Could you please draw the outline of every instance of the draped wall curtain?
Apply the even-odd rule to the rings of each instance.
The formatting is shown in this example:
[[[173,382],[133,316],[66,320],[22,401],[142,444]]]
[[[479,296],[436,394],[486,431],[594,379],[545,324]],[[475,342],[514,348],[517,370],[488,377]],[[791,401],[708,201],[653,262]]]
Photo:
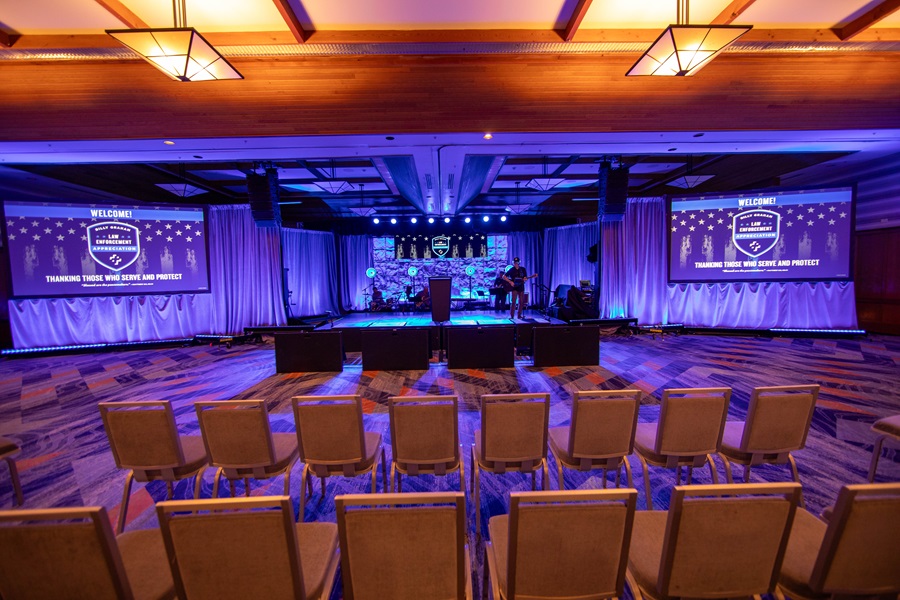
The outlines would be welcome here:
[[[547,229],[544,233],[545,237],[544,246],[545,250],[542,270],[542,279],[553,291],[560,285],[576,285],[583,279],[596,283],[597,265],[587,260],[590,248],[599,241],[599,224],[595,221],[588,223]]]
[[[362,235],[340,237],[340,257],[341,307],[346,310],[366,310],[364,291],[367,289],[372,280],[366,277],[365,272],[368,268],[374,266],[374,244],[372,236]]]
[[[338,294],[338,273],[334,233],[291,229],[282,229],[281,237],[284,272],[284,279],[287,290],[289,317],[301,317],[340,312],[340,300]]]
[[[528,270],[528,276],[537,273],[539,277],[529,280],[526,284],[526,290],[529,294],[529,305],[544,305],[541,285],[546,280],[540,271],[542,267],[541,262],[543,255],[543,236],[541,232],[522,232],[508,234],[508,264],[511,265],[514,257],[520,257],[521,265]]]

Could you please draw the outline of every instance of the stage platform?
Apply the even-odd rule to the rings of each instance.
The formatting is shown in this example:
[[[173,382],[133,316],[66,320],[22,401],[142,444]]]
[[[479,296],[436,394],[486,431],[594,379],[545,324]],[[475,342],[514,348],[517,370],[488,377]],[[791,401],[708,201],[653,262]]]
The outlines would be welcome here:
[[[486,310],[454,311],[450,312],[451,320],[440,323],[432,321],[430,311],[402,312],[364,312],[347,314],[317,328],[317,330],[334,328],[405,327],[429,327],[442,325],[446,327],[463,326],[490,326],[509,325],[518,323],[547,324],[565,324],[565,322],[548,316],[537,310],[525,310],[524,319],[510,319],[508,313],[488,309]]]

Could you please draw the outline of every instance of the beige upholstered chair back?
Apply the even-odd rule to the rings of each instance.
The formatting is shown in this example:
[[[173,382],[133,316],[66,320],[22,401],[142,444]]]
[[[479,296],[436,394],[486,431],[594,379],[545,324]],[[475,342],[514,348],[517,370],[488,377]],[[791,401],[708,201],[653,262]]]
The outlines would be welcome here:
[[[781,453],[802,449],[805,445],[816,403],[819,391],[819,385],[763,387],[754,389],[751,396],[746,423],[741,442],[740,451],[748,453]]]
[[[64,598],[129,599],[133,597],[105,508],[100,507],[5,511],[0,512],[0,598]]]
[[[465,514],[464,493],[427,493],[337,496],[336,502],[341,554],[344,600],[419,600],[425,598],[464,599],[471,593],[470,569],[465,540]]]
[[[637,493],[634,489],[580,490],[562,492],[519,492],[510,494],[509,538],[507,584],[507,597],[538,599],[543,598],[592,598],[621,597],[624,589],[626,565]]]
[[[655,451],[661,454],[672,456],[691,456],[711,454],[716,452],[721,441],[731,393],[730,388],[689,388],[664,390],[662,399]]]
[[[404,466],[413,465],[454,465],[459,462],[458,417],[458,396],[414,396],[412,397],[393,397],[389,399],[391,442],[394,461]]]
[[[658,591],[663,598],[683,596],[717,598],[745,596],[768,593],[775,589],[801,487],[795,483],[779,484],[743,484],[684,486],[675,486],[669,511],[658,581]]]
[[[577,459],[599,459],[632,454],[641,390],[610,390],[608,391],[577,391],[573,396],[571,424],[569,431],[568,454]]]
[[[365,445],[361,397],[357,395],[342,395],[340,396],[309,396],[293,397],[292,402],[299,443],[300,458],[304,463],[330,465],[359,463],[365,458]]]
[[[195,406],[202,435],[212,465],[227,468],[251,468],[269,465],[276,461],[271,431],[266,406],[264,400],[236,400],[213,402],[196,402]]]
[[[900,593],[900,503],[900,483],[847,485],[841,490],[810,580],[812,589],[830,594],[867,595]]]
[[[487,395],[482,396],[481,422],[481,446],[484,460],[489,462],[508,463],[530,463],[537,464],[547,457],[547,444],[549,417],[549,394],[541,393],[523,393],[525,394]]]
[[[184,464],[184,456],[177,429],[171,404],[167,401],[143,401],[139,402],[105,402],[98,405],[116,464],[119,468],[139,471],[173,469]]]
[[[306,598],[291,502],[288,497],[259,497],[243,499],[218,499],[210,501],[165,501],[157,504],[157,513],[170,561],[174,564],[173,573],[178,598],[254,598],[283,599]]]

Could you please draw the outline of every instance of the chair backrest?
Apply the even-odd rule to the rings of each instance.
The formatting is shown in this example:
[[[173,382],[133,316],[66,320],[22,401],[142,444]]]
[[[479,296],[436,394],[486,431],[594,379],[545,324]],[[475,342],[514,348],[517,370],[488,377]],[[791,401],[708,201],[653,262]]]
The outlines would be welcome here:
[[[641,394],[641,390],[599,390],[597,391],[576,391],[573,396],[571,419],[567,452],[574,458],[588,460],[624,456],[632,453]]]
[[[464,493],[449,493],[363,494],[339,496],[335,498],[340,541],[344,599],[349,600],[417,600],[421,598],[466,598],[471,585],[468,555],[465,545],[466,517]]]
[[[289,497],[267,497],[166,501],[157,503],[156,508],[163,537],[173,574],[177,596],[181,598],[207,598],[220,597],[243,598],[305,598],[304,586],[292,504]]]
[[[120,469],[151,470],[171,469],[183,465],[185,460],[171,405],[168,401],[141,401],[139,402],[103,402],[98,405],[116,464]]]
[[[521,394],[491,394],[481,396],[481,447],[484,460],[494,462],[524,463],[529,462],[538,462],[547,457],[547,446],[550,397],[549,393],[523,393]]]
[[[751,396],[746,423],[740,444],[740,451],[748,453],[783,453],[804,448],[820,389],[820,385],[799,385],[795,386],[759,387],[754,389]]]
[[[389,398],[389,406],[392,452],[395,461],[402,464],[456,464],[459,460],[458,419],[458,397],[450,395],[437,395],[433,396],[410,396]]]
[[[73,598],[88,597],[100,599],[133,598],[132,594],[105,507],[86,507],[33,510],[0,511],[0,596],[7,598]]]
[[[846,485],[841,489],[811,576],[810,586],[814,590],[830,594],[867,595],[900,593],[900,489],[900,483]]]
[[[233,400],[231,401],[203,402],[194,403],[204,443],[212,466],[231,468],[251,468],[269,465],[276,461],[274,446],[265,400]]]
[[[299,396],[292,398],[292,403],[299,445],[300,460],[308,464],[336,465],[361,462],[365,456],[365,439],[364,434],[361,395],[333,395],[331,396]]]
[[[776,584],[801,490],[798,483],[778,484],[738,484],[675,486],[669,510],[658,579],[658,591],[661,598],[684,596],[718,598],[754,595],[773,592]]]
[[[664,390],[662,398],[655,451],[660,454],[675,456],[694,456],[715,453],[721,442],[731,394],[731,388],[686,388]]]
[[[580,490],[560,492],[519,492],[510,494],[509,539],[507,577],[507,597],[538,598],[589,598],[622,597],[637,493],[634,489]]]

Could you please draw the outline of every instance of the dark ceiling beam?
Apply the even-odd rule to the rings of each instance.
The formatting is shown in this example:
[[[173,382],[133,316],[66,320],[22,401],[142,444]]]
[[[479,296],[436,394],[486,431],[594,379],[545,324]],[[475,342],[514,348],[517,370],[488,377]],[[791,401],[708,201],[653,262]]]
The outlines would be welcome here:
[[[292,34],[298,44],[304,44],[309,38],[313,32],[304,28],[299,17],[300,13],[305,13],[300,0],[272,0]]]
[[[94,1],[105,9],[117,19],[129,28],[136,29],[145,29],[151,27],[134,13],[119,0],[96,0]]]
[[[833,30],[840,40],[845,41],[850,39],[864,31],[879,21],[885,18],[900,9],[900,0],[883,0],[855,19],[842,27],[837,28],[833,28]]]
[[[582,157],[579,155],[572,155],[567,159],[561,162],[559,166],[549,175],[552,177],[561,177],[563,172],[571,165],[578,161]]]
[[[12,47],[13,44],[18,37],[0,29],[0,46],[8,47]]]
[[[754,0],[734,0],[724,9],[709,23],[713,25],[728,25],[732,23],[748,8],[756,1]]]
[[[577,4],[564,30],[562,37],[567,42],[572,41],[579,27],[591,4],[592,0],[578,0]]]
[[[162,165],[147,163],[144,166],[180,180],[194,186],[219,195],[224,196],[232,200],[242,200],[246,198],[246,194],[238,194],[229,190],[224,187],[217,187],[202,178],[196,177],[185,172],[180,172],[174,171]],[[164,184],[169,182],[160,182]]]
[[[391,172],[382,158],[375,157],[377,158],[372,158],[372,163],[373,165],[392,194],[397,196],[401,195],[394,180]]]
[[[481,194],[489,193],[494,183],[498,178],[499,173],[507,158],[507,156],[496,156],[493,163],[489,169],[481,190]]]
[[[310,165],[308,161],[300,159],[296,161],[299,166],[307,170],[315,176],[316,178],[324,180],[326,179],[330,179],[333,177],[328,177],[328,175],[319,169]]]

